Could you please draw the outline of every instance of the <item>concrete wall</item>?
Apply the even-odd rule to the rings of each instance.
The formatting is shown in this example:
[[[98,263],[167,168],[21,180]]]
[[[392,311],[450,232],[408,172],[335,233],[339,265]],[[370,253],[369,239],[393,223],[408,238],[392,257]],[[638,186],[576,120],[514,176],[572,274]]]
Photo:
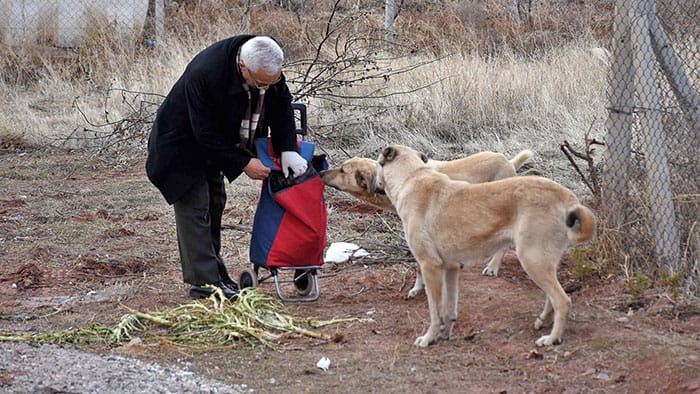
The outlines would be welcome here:
[[[107,21],[120,37],[127,39],[131,37],[134,32],[140,33],[145,25],[148,8],[149,0],[4,0],[0,0],[0,40],[11,45],[32,44],[39,43],[55,45],[61,47],[71,47],[80,46],[84,41],[84,34],[88,26],[98,20]],[[162,30],[163,17],[163,0],[150,0],[156,4],[155,21],[157,31]]]

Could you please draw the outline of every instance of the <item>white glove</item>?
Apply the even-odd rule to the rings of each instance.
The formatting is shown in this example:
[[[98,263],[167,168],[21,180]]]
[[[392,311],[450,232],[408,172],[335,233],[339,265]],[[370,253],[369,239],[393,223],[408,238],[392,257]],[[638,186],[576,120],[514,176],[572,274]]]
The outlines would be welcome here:
[[[290,168],[296,178],[297,177],[305,173],[308,165],[307,161],[296,152],[294,151],[283,151],[281,154],[281,160],[282,170],[285,177],[289,177],[289,172]]]

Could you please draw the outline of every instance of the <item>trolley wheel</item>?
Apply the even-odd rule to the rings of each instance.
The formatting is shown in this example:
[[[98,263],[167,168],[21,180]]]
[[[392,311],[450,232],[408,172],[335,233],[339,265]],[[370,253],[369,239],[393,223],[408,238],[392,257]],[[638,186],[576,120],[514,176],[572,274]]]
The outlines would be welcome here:
[[[295,270],[294,279],[294,285],[297,291],[300,296],[305,296],[309,295],[312,290],[312,282],[311,278],[312,270],[307,270],[299,269]]]
[[[248,268],[242,271],[239,276],[239,280],[238,284],[240,289],[251,287],[258,287],[258,280],[256,272],[252,269]]]

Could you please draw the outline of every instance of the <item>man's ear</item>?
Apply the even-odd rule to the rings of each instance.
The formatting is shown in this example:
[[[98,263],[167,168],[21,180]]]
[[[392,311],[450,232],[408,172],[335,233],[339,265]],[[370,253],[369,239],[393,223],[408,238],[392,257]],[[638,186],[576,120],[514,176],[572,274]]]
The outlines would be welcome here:
[[[397,153],[396,149],[390,146],[384,149],[382,153],[382,159],[380,163],[382,165],[383,165],[387,162],[393,161],[397,154]]]
[[[428,161],[428,157],[425,154],[421,153],[421,160],[425,163],[429,162]]]

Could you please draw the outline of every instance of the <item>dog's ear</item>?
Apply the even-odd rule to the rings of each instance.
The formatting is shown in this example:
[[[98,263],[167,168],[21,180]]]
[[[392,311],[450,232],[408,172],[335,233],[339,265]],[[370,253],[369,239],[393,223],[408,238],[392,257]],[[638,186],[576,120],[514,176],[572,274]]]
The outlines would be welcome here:
[[[428,163],[428,157],[423,153],[419,154],[421,155],[421,159],[424,163]]]
[[[383,165],[387,162],[393,161],[397,154],[396,148],[389,146],[384,149],[382,153],[382,159],[380,163],[382,165]]]
[[[373,179],[368,179],[362,171],[356,169],[355,174],[356,182],[358,185],[360,187],[367,190],[368,194],[374,194],[373,187],[374,182]]]

